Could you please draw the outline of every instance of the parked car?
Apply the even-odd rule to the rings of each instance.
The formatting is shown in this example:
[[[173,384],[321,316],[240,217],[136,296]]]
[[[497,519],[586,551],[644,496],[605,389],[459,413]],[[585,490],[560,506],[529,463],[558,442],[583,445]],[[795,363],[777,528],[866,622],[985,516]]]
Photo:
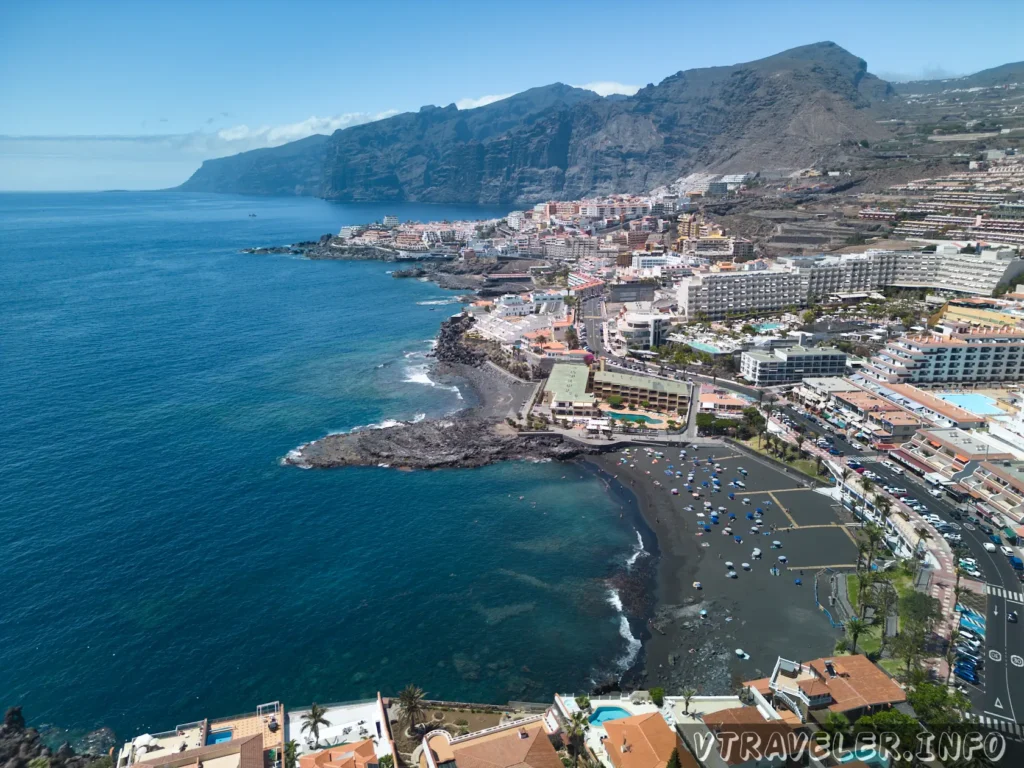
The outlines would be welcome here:
[[[1015,556],[1014,550],[1008,546],[1003,545],[1000,549],[1003,555],[1009,558]]]
[[[986,542],[982,545],[987,552],[993,552],[997,551],[996,545],[991,542]]]
[[[993,529],[988,525],[983,523],[979,523],[979,529],[985,534],[991,536],[993,533]]]

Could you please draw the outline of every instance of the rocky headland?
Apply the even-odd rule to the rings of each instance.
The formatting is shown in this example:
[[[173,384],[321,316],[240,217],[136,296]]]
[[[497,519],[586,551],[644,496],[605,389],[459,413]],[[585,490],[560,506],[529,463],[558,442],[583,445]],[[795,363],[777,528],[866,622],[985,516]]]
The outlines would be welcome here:
[[[21,708],[12,706],[6,712],[0,731],[0,765],[4,768],[79,768],[110,768],[111,759],[101,754],[113,745],[113,733],[106,729],[88,734],[84,740],[84,745],[91,752],[79,755],[66,740],[56,750],[49,748],[37,729],[27,727]]]
[[[597,453],[603,449],[567,439],[557,434],[520,433],[505,420],[516,413],[534,392],[535,384],[517,379],[488,362],[485,353],[464,343],[464,334],[474,325],[472,317],[456,316],[445,321],[440,328],[433,354],[437,361],[436,374],[456,379],[471,386],[478,403],[467,410],[444,419],[402,423],[382,429],[368,429],[327,436],[294,449],[284,459],[285,463],[306,468],[325,468],[347,466],[385,466],[408,469],[428,469],[482,466],[501,461],[568,459],[584,454]]]

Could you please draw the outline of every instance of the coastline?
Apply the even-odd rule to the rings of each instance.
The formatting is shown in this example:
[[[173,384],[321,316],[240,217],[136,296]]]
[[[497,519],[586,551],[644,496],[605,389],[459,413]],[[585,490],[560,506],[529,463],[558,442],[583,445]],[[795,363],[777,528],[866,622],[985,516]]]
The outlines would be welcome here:
[[[792,578],[746,574],[735,580],[723,579],[723,558],[748,559],[747,545],[737,549],[728,537],[700,534],[695,516],[679,509],[683,497],[670,495],[668,488],[651,482],[665,465],[652,466],[651,456],[641,447],[633,447],[634,467],[620,463],[622,452],[587,457],[583,459],[628,492],[626,506],[631,507],[654,537],[653,599],[630,616],[634,624],[643,626],[643,648],[632,674],[649,687],[658,686],[675,693],[691,686],[703,695],[735,693],[743,681],[769,675],[778,655],[789,654],[789,658],[810,658],[831,653],[835,641],[842,636],[814,606],[812,594],[794,591]],[[724,444],[700,448],[698,456],[703,460],[716,455],[729,469],[745,462],[752,475],[770,476],[771,468],[755,466],[749,457],[738,457]],[[664,447],[665,462],[687,462],[677,457],[680,450],[694,451],[689,447]],[[767,572],[769,563],[762,559],[754,569]],[[742,648],[749,658],[740,659],[735,650]],[[694,589],[694,582],[702,582],[703,589]]]

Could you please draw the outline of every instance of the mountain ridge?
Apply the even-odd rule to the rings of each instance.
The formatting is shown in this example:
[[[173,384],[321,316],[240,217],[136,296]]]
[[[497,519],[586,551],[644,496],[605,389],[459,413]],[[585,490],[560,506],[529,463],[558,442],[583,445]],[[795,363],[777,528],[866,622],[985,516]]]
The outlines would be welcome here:
[[[639,192],[694,170],[734,171],[810,165],[843,143],[883,138],[889,132],[879,122],[900,98],[890,84],[868,73],[866,62],[830,41],[793,48],[753,62],[680,71],[625,98],[610,99],[559,83],[535,88],[472,110],[433,106],[337,131],[332,135],[206,162],[181,188],[196,191],[313,195],[340,201],[388,201],[514,203],[614,192]]]

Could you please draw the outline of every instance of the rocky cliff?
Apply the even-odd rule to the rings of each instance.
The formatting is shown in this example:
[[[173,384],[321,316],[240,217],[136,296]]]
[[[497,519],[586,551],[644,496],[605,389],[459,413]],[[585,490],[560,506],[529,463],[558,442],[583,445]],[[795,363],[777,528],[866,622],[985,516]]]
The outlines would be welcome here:
[[[338,131],[329,137],[209,161],[182,187],[189,190],[260,194],[305,194],[346,201],[393,201],[513,203],[614,192],[640,192],[698,169],[733,171],[811,165],[837,150],[843,142],[880,139],[889,131],[877,121],[897,97],[891,86],[868,73],[866,63],[833,43],[817,43],[749,63],[680,72],[627,98],[603,99],[590,92],[560,84],[538,88],[474,110],[433,107]]]
[[[10,707],[6,712],[3,723],[0,727],[0,766],[6,768],[109,768],[111,762],[109,758],[91,754],[77,754],[66,741],[58,749],[53,750],[45,744],[39,732],[34,728],[27,727],[20,707]],[[112,741],[112,734],[97,732],[97,737],[87,743],[98,745]]]

